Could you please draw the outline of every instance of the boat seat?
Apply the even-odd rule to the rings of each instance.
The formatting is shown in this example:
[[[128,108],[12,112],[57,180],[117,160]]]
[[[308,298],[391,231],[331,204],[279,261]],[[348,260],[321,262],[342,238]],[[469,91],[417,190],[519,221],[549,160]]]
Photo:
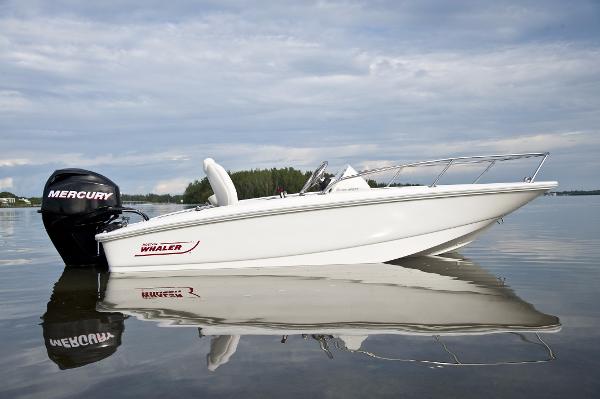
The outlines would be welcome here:
[[[221,335],[219,336],[212,336],[210,344],[210,352],[207,356],[207,368],[211,371],[215,371],[220,366],[228,362],[231,356],[237,351],[237,348],[241,335]]]
[[[216,206],[221,206],[234,205],[238,203],[237,192],[231,178],[225,169],[211,158],[206,158],[203,163],[203,166],[211,187],[214,193],[215,194],[208,198],[210,203]]]

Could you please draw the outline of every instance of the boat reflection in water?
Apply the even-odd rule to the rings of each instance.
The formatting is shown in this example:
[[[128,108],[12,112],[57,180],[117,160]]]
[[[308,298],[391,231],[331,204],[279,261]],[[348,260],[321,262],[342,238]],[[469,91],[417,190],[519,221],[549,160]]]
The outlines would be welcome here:
[[[47,311],[42,317],[43,336],[49,358],[58,365],[60,369],[69,369],[78,367],[104,359],[115,353],[121,342],[121,337],[124,330],[124,322],[125,316],[119,312],[100,312],[96,310],[96,304],[101,296],[108,277],[108,273],[100,273],[93,269],[74,269],[66,268],[54,287],[53,293],[47,305]]]
[[[510,364],[544,362],[555,358],[550,347],[540,338],[539,333],[560,331],[560,324],[557,317],[542,313],[518,297],[500,280],[469,260],[440,256],[404,259],[384,264],[342,265],[256,269],[232,269],[189,272],[114,274],[110,276],[103,300],[97,304],[97,309],[112,314],[119,312],[145,320],[157,321],[160,326],[198,326],[201,336],[211,336],[210,352],[207,356],[208,369],[213,370],[227,362],[235,352],[241,335],[279,335],[284,343],[290,335],[300,335],[306,339],[315,339],[330,358],[334,348],[388,360],[409,361],[440,365]],[[374,335],[429,335],[437,340],[446,335],[479,335],[492,333],[508,333],[521,334],[522,341],[541,346],[545,352],[539,360],[504,361],[481,363],[464,363],[442,343],[442,347],[450,356],[451,362],[384,357],[362,349],[367,338]],[[526,337],[524,333],[532,333],[535,340]]]

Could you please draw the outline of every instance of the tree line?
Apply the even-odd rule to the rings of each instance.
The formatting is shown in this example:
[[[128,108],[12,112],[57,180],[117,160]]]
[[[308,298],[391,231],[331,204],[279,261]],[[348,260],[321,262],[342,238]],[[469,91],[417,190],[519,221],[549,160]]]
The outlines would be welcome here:
[[[121,201],[149,202],[152,203],[180,203],[183,197],[182,195],[160,194],[149,193],[147,194],[121,194]]]
[[[308,171],[304,172],[290,167],[286,168],[256,169],[229,173],[235,187],[240,200],[261,197],[276,195],[281,191],[285,191],[289,193],[298,193],[311,175],[313,171]],[[187,204],[192,204],[205,203],[208,197],[214,194],[206,177],[205,177],[199,180],[196,180],[188,185],[183,195],[183,202]],[[370,179],[366,181],[372,187],[385,187],[386,183],[379,183],[374,180]],[[390,186],[404,186],[409,184],[395,183]],[[334,176],[329,174],[325,174],[326,179]],[[313,187],[313,190],[319,190],[319,187]]]
[[[600,195],[600,190],[575,190],[571,191],[562,191],[556,192],[556,195],[562,196],[565,195],[572,196],[593,195]]]
[[[235,187],[240,200],[275,195],[282,190],[291,193],[299,192],[306,181],[312,173],[311,171],[303,172],[288,166],[287,168],[258,169],[233,172],[229,173]],[[203,203],[213,194],[208,178],[205,177],[200,180],[195,180],[188,185],[183,195],[183,202],[188,204]]]

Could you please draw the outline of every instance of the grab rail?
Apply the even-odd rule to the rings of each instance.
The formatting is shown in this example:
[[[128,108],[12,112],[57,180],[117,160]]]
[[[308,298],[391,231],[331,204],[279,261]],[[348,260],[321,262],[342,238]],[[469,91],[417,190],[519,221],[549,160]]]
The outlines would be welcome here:
[[[397,178],[402,170],[406,168],[445,165],[444,169],[436,177],[433,182],[429,187],[435,187],[438,182],[442,177],[452,166],[482,163],[489,163],[485,170],[473,181],[473,184],[477,183],[485,173],[486,173],[498,162],[530,158],[543,157],[532,175],[526,178],[525,182],[532,183],[535,179],[545,161],[549,155],[549,151],[540,153],[532,153],[512,154],[494,155],[457,157],[395,165],[368,170],[361,171],[356,174],[339,178],[331,181],[327,187],[321,192],[324,193],[331,191],[336,185],[345,180],[395,170],[397,171],[385,187],[389,187]]]
[[[509,334],[514,334],[520,337],[525,342],[541,346],[546,349],[547,356],[546,358],[527,360],[489,361],[487,362],[464,362],[459,359],[458,355],[451,351],[445,343],[441,341],[439,335],[432,336],[436,342],[440,344],[445,352],[451,357],[453,361],[441,361],[410,358],[395,358],[379,355],[373,352],[359,349],[354,350],[348,348],[337,340],[334,343],[337,349],[353,353],[359,353],[379,360],[392,361],[411,363],[418,363],[441,366],[488,366],[511,365],[545,363],[557,360],[556,355],[550,346],[543,340],[538,332],[534,332],[539,343],[531,340],[522,333],[514,332],[509,332]]]

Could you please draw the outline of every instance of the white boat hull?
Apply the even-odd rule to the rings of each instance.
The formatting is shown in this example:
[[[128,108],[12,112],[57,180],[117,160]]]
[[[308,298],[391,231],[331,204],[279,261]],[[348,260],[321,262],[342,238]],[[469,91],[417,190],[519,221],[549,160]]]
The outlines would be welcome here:
[[[156,218],[108,233],[99,234],[95,237],[102,245],[112,272],[229,268],[368,263],[383,262],[415,254],[437,254],[466,245],[480,232],[500,218],[510,213],[555,186],[555,182],[513,183],[379,189],[322,195],[312,194],[301,197],[273,198],[242,201],[238,205],[187,212]]]

